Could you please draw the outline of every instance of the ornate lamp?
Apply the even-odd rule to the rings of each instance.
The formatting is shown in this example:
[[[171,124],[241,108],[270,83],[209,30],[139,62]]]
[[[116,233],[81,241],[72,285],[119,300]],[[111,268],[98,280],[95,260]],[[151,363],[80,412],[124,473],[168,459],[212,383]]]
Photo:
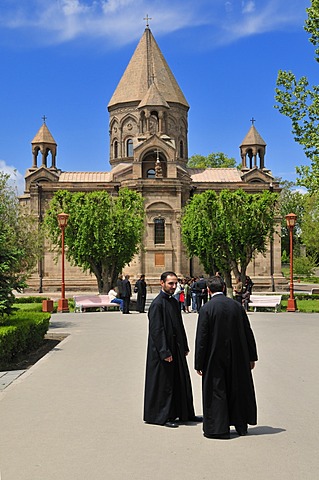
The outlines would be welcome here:
[[[288,300],[287,311],[290,312],[295,312],[297,308],[296,301],[294,297],[293,271],[293,230],[296,224],[296,220],[297,218],[296,214],[292,213],[289,214],[285,216],[290,235],[290,295]]]
[[[65,297],[65,281],[64,277],[65,277],[64,273],[65,269],[65,264],[64,262],[65,254],[64,235],[66,226],[68,221],[69,215],[65,213],[61,213],[57,215],[58,219],[58,223],[61,230],[61,236],[62,258],[62,270],[61,293],[61,299],[59,299],[58,304],[58,312],[69,312],[68,301]]]

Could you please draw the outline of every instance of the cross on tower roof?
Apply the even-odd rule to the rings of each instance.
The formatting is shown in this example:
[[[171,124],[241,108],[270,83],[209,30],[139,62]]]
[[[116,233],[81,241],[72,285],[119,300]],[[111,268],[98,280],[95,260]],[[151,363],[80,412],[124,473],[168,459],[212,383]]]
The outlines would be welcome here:
[[[149,17],[148,14],[147,14],[145,18],[142,19],[145,20],[146,20],[146,28],[149,28],[149,20],[151,20],[153,19]]]
[[[44,125],[46,122],[47,117],[45,115],[44,114],[42,117]]]
[[[254,122],[256,121],[253,116],[250,120],[252,124],[253,126],[254,124]]]

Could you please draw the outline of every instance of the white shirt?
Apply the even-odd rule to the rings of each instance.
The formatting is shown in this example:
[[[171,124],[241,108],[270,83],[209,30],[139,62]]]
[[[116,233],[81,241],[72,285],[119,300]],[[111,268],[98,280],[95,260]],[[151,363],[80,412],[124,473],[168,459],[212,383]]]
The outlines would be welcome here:
[[[111,301],[117,297],[117,294],[115,290],[113,289],[112,289],[108,292],[109,298],[110,296],[110,301]]]

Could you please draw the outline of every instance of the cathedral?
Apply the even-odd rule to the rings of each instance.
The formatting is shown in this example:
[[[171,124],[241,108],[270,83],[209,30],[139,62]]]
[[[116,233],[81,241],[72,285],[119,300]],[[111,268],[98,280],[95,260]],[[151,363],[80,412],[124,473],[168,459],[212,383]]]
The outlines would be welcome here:
[[[144,198],[146,221],[143,249],[122,272],[131,275],[131,282],[144,273],[149,286],[158,286],[160,274],[166,270],[173,270],[180,276],[194,276],[204,272],[197,260],[187,258],[181,239],[181,228],[180,224],[183,207],[192,196],[210,189],[218,192],[224,189],[233,190],[242,189],[252,194],[268,190],[280,192],[279,185],[265,165],[266,144],[253,123],[240,146],[241,168],[210,168],[204,169],[188,168],[188,103],[162,53],[148,25],[145,30],[125,71],[108,104],[109,120],[109,131],[110,171],[80,172],[66,172],[59,168],[57,162],[57,144],[49,130],[45,120],[32,141],[32,165],[27,171],[25,177],[25,192],[19,199],[41,223],[47,207],[54,193],[61,188],[70,192],[104,190],[115,196],[122,186],[141,193]],[[281,273],[281,246],[279,233],[274,233],[265,256],[257,255],[246,272],[252,277],[257,289],[272,290],[281,286],[283,281]],[[56,263],[48,247],[39,262],[38,267],[28,282],[30,289],[42,292],[59,289],[61,282],[61,266]],[[79,268],[66,264],[65,275],[66,290],[97,290],[96,277],[83,273]]]

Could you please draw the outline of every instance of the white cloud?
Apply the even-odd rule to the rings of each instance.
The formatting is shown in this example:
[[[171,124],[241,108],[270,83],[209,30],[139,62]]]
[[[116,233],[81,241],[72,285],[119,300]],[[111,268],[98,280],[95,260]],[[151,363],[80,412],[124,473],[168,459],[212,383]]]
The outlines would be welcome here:
[[[304,187],[298,187],[291,189],[295,192],[297,192],[303,195],[308,193],[308,190]]]
[[[20,195],[23,194],[25,184],[23,175],[13,166],[11,166],[7,165],[5,161],[1,160],[0,161],[0,171],[10,176],[10,180],[9,182],[13,187],[17,189],[17,193]]]
[[[257,3],[254,0],[242,1],[241,9],[238,8],[232,15],[228,17],[227,21],[222,23],[222,27],[224,31],[224,35],[222,35],[220,43],[232,43],[238,39],[258,34],[274,31],[285,28],[293,27],[297,25],[301,27],[304,23],[306,16],[306,7],[308,6],[306,0],[301,0],[298,5],[298,0],[292,0],[288,2],[280,0],[262,0]],[[302,3],[306,4],[303,7]]]
[[[78,0],[61,0],[61,8],[63,13],[68,16],[69,15],[75,15],[89,12],[90,8],[88,5],[85,5]]]
[[[109,46],[119,45],[131,42],[140,36],[143,19],[147,13],[152,17],[151,27],[157,35],[185,28],[191,28],[197,26],[211,26],[211,34],[220,43],[229,43],[239,38],[282,28],[292,25],[302,25],[306,15],[305,9],[308,5],[308,0],[255,0],[226,0],[154,0],[150,3],[146,0],[29,0],[25,2],[18,0],[0,0],[0,40],[7,30],[19,30],[21,35],[32,34],[33,42],[56,44],[80,38],[105,38]]]
[[[251,0],[247,2],[243,1],[242,4],[242,13],[247,14],[247,13],[251,13],[255,11],[255,1]]]

